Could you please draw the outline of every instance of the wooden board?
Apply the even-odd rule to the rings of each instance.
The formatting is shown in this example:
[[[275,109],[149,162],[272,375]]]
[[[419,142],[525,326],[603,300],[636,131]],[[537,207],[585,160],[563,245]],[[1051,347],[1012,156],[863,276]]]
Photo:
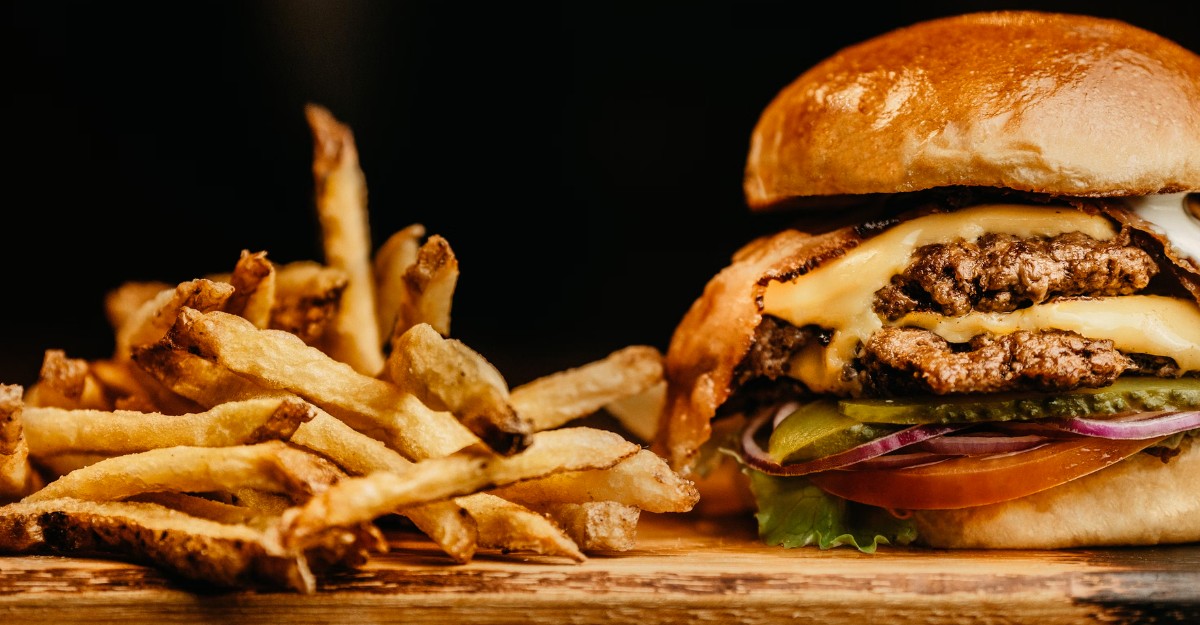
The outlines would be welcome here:
[[[361,571],[322,577],[321,590],[309,596],[285,592],[219,592],[177,582],[147,568],[126,563],[45,556],[0,558],[0,623],[182,623],[205,622],[246,623],[351,622],[560,624],[564,623],[857,623],[1144,623],[1200,621],[1200,546],[1057,551],[944,551],[884,547],[872,556],[850,550],[780,549],[760,545],[749,522],[715,524],[677,515],[642,519],[637,550],[610,556],[594,556],[581,565],[543,558],[483,553],[467,565],[454,565],[421,536],[395,535],[392,552],[377,556]]]

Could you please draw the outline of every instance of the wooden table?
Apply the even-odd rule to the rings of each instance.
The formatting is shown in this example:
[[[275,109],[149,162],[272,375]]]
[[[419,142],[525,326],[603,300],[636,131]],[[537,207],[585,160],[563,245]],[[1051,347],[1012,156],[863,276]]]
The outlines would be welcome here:
[[[945,551],[883,547],[873,556],[850,550],[778,549],[758,544],[751,522],[712,523],[677,515],[643,518],[637,550],[611,556],[594,556],[581,565],[546,558],[481,554],[468,565],[454,565],[421,536],[395,535],[392,552],[375,557],[360,571],[323,577],[320,590],[311,596],[282,592],[219,592],[183,584],[144,567],[118,562],[45,556],[0,558],[0,623],[246,623],[351,622],[564,624],[569,623],[846,623],[880,625],[895,623],[1121,623],[1200,622],[1200,546],[1059,551]]]

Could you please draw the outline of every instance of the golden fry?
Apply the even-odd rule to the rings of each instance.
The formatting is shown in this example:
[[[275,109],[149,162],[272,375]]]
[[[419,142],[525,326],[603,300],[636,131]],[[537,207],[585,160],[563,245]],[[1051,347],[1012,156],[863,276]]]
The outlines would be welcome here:
[[[649,450],[643,449],[636,454],[621,461],[611,468],[560,473],[498,488],[491,493],[536,509],[546,503],[589,503],[601,501],[610,501],[657,513],[690,511],[698,501],[699,496],[694,483],[672,471],[664,459]]]
[[[294,334],[307,344],[313,345],[320,343],[337,316],[342,295],[348,283],[347,272],[311,261],[296,261],[278,267],[276,271],[276,285],[275,298],[268,327]]]
[[[142,305],[158,296],[161,292],[174,288],[174,285],[159,281],[128,281],[106,293],[104,303],[106,317],[114,332],[120,330]]]
[[[447,240],[439,235],[433,235],[419,248],[416,262],[408,267],[402,279],[406,294],[398,311],[391,333],[392,343],[416,323],[428,323],[443,336],[449,336],[452,302],[459,274],[458,261]]]
[[[405,274],[410,267],[416,264],[421,243],[426,233],[424,226],[420,224],[412,224],[392,234],[376,252],[372,262],[376,284],[376,299],[378,332],[381,338],[390,337],[397,324],[398,317],[408,304],[412,295],[404,280]]]
[[[637,507],[610,501],[595,501],[583,503],[560,503],[548,504],[536,509],[552,518],[582,550],[589,552],[629,551],[636,546],[637,527],[641,511]]]
[[[174,391],[206,406],[257,397],[297,397],[289,392],[267,388],[220,365],[185,351],[175,349],[168,344],[159,344],[135,351],[134,360]],[[310,405],[316,414],[311,420],[300,425],[291,438],[292,442],[325,456],[353,476],[377,471],[403,471],[411,462],[379,441],[355,430],[318,407]],[[456,561],[465,562],[472,558],[477,548],[477,530],[475,520],[453,501],[442,501],[404,510],[406,516]]]
[[[645,391],[663,380],[662,356],[657,349],[647,346],[631,346],[616,351],[601,360],[539,378],[511,390],[510,400],[519,415],[532,423],[535,431],[551,429],[593,413],[610,403]]]
[[[666,400],[666,381],[660,381],[642,392],[612,401],[604,406],[604,410],[614,417],[632,436],[645,443],[651,443],[655,438]]]
[[[588,428],[570,428],[538,433],[529,448],[513,456],[496,456],[480,444],[449,456],[421,460],[402,472],[377,472],[365,476],[348,478],[311,498],[288,522],[285,530],[292,540],[303,542],[306,536],[326,527],[347,525],[367,521],[404,507],[473,493],[489,487],[538,477],[564,471],[609,467],[637,452],[637,446],[610,432]]]
[[[457,340],[444,338],[427,323],[420,323],[413,326],[397,340],[387,360],[387,369],[391,379],[401,390],[412,394],[433,409],[449,411],[491,448],[503,454],[516,453],[528,445],[532,431],[530,424],[520,418],[509,404],[507,385],[500,373],[484,357]]]
[[[128,360],[133,347],[153,343],[161,339],[172,325],[179,310],[185,307],[203,311],[221,309],[234,290],[231,284],[203,279],[198,279],[181,283],[172,289],[165,290],[144,304],[118,328],[116,334],[114,360],[120,362]]]
[[[244,249],[230,277],[230,283],[235,290],[226,303],[225,311],[244,317],[258,328],[269,327],[272,311],[275,301],[275,290],[276,286],[274,265],[267,259],[265,251],[251,253]]]
[[[101,383],[92,372],[88,361],[80,358],[68,358],[62,349],[47,349],[44,353],[43,361],[38,380],[33,386],[25,391],[24,401],[27,406],[51,406],[65,408],[74,408],[111,409],[111,403]]]
[[[220,447],[256,443],[268,440],[287,440],[301,424],[313,418],[315,410],[311,405],[297,398],[259,398],[221,404],[205,412],[179,416],[131,411],[66,410],[57,408],[26,407],[24,415],[26,436],[34,457],[83,452],[117,455],[174,446]]]
[[[402,391],[393,384],[357,372],[319,350],[305,345],[293,335],[273,330],[258,330],[239,317],[218,311],[207,313],[184,309],[171,333],[171,340],[269,387],[284,388],[317,405],[357,430],[381,440],[411,460],[446,455],[475,443],[478,439],[449,413],[433,411],[411,395]]]
[[[30,464],[28,446],[23,431],[23,388],[19,385],[0,385],[0,500],[13,500],[24,496],[42,487],[41,478]]]
[[[478,521],[479,547],[487,549],[499,549],[505,553],[531,552],[544,555],[565,557],[576,562],[584,562],[586,557],[577,544],[555,523],[542,514],[501,498],[488,495],[477,495],[460,499],[465,509]]]
[[[98,501],[116,500],[147,492],[166,490],[178,492],[232,492],[241,488],[250,488],[302,498],[325,489],[342,475],[332,464],[315,455],[289,446],[277,440],[263,443],[230,447],[169,447],[109,458],[62,476],[26,497],[24,501],[40,501],[65,497]]]
[[[227,587],[257,587],[313,592],[317,586],[309,562],[325,564],[361,561],[361,553],[381,548],[370,533],[358,528],[347,530],[331,530],[339,540],[320,540],[321,553],[300,553],[284,549],[273,531],[260,531],[248,525],[227,524],[196,517],[157,504],[145,502],[96,502],[73,499],[51,499],[13,503],[0,508],[0,553],[59,553],[67,555],[111,553],[148,561],[158,567],[192,579]]]
[[[374,292],[375,284],[371,264],[371,240],[367,215],[367,191],[365,177],[359,165],[357,149],[350,128],[340,122],[325,108],[311,104],[304,109],[313,137],[313,171],[317,211],[320,223],[326,264],[345,271],[348,281],[328,345],[330,355],[365,375],[376,376],[383,368],[382,344],[378,332]]]

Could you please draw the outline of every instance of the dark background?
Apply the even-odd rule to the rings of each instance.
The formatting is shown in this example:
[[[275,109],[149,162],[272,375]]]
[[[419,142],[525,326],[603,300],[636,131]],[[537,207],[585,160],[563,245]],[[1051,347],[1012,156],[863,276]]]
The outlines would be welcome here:
[[[1025,3],[947,2],[819,5],[807,2],[595,3],[292,2],[8,3],[2,10],[4,151],[0,261],[0,382],[31,384],[46,348],[63,348],[71,357],[108,357],[113,335],[103,315],[103,294],[128,279],[177,282],[232,268],[241,249],[264,250],[276,262],[322,258],[312,199],[311,140],[302,112],[305,102],[321,103],[353,128],[368,186],[374,244],[414,221],[447,238],[461,262],[451,333],[490,358],[514,384],[639,343],[665,348],[674,325],[714,272],[752,235],[776,227],[779,217],[750,216],[741,195],[741,173],[751,128],[767,100],[804,69],[843,46],[933,16],[995,8],[1055,9],[1123,18],[1200,51],[1197,10],[1127,2]]]

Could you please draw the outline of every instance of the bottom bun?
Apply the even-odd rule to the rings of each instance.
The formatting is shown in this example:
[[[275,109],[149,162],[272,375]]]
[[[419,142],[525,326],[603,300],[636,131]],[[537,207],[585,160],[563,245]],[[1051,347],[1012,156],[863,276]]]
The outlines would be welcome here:
[[[1184,441],[1181,453],[1166,463],[1151,454],[1139,453],[1110,467],[1048,490],[1015,500],[966,509],[913,511],[920,545],[942,548],[1027,549],[1050,549],[1095,546],[1126,546],[1180,543],[1200,541],[1200,447],[1189,440]]]

